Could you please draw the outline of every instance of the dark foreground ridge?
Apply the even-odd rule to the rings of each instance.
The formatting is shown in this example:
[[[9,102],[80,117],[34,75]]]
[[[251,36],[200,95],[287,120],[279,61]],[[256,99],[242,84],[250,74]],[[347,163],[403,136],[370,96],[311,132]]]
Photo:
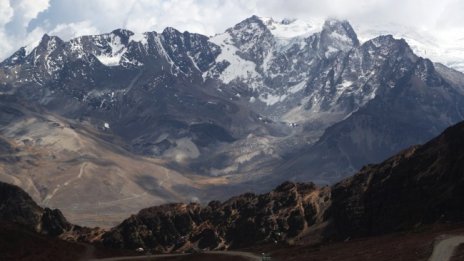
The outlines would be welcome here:
[[[0,220],[19,224],[31,230],[45,235],[56,236],[61,234],[66,231],[71,229],[72,225],[65,219],[60,210],[55,209],[43,208],[37,205],[28,194],[19,187],[0,182]]]
[[[269,193],[258,195],[250,193],[235,197],[223,203],[214,201],[203,207],[196,203],[186,204],[172,204],[144,209],[107,233],[103,235],[103,243],[107,246],[121,248],[134,248],[139,247],[150,248],[155,247],[157,251],[165,251],[186,250],[193,247],[197,247],[201,249],[233,249],[250,246],[258,242],[282,241],[295,238],[305,232],[312,226],[323,222],[323,214],[330,203],[330,191],[328,187],[322,189],[318,188],[312,183],[306,184],[286,182]]]

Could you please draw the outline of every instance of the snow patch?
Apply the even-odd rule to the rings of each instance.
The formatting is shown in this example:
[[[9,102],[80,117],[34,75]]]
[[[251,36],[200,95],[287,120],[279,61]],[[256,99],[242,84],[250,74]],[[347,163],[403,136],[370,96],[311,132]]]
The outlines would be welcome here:
[[[225,84],[229,83],[233,80],[239,78],[248,79],[259,78],[259,75],[256,71],[256,64],[250,61],[243,59],[236,54],[238,50],[232,43],[231,37],[229,33],[225,33],[223,34],[217,35],[211,38],[209,41],[221,47],[221,51],[220,55],[216,58],[216,62],[228,61],[231,64],[221,73],[220,78]]]
[[[333,54],[338,52],[339,50],[331,46],[328,46],[327,51],[325,53],[325,57],[328,58]]]
[[[117,55],[113,56],[109,55],[99,55],[101,56],[97,56],[97,59],[103,64],[107,66],[118,66],[121,59],[122,55]]]
[[[172,73],[173,68],[175,68],[175,65],[171,58],[166,51],[163,46],[161,42],[160,35],[156,35],[154,39],[155,39],[155,44],[161,55],[165,57],[167,61],[170,65],[170,69]],[[164,67],[162,67],[162,70],[164,70]],[[176,75],[177,77],[177,74]]]
[[[346,35],[338,33],[339,32],[333,31],[330,35],[330,37],[339,41],[347,43],[351,43],[352,40]]]
[[[306,85],[306,83],[307,82],[303,81],[299,83],[290,87],[288,90],[288,92],[293,93],[293,94],[298,92],[304,89]]]
[[[81,43],[81,38],[75,38],[77,39],[73,39],[69,41],[71,52],[76,53],[78,58],[82,58],[84,54],[84,52],[83,47]]]
[[[260,94],[259,99],[263,102],[267,104],[265,105],[271,106],[279,102],[280,102],[284,101],[287,97],[287,94],[281,95],[275,95],[268,93],[266,93],[261,95]]]
[[[259,17],[267,27],[276,38],[283,38],[285,39],[299,37],[307,37],[313,34],[321,31],[324,23],[324,19],[313,19],[305,21],[301,20],[293,19],[285,19],[279,22],[267,17]]]
[[[345,89],[351,86],[353,83],[352,81],[348,81],[347,80],[343,81],[340,85],[343,89]]]
[[[29,44],[24,47],[25,49],[25,54],[26,56],[30,54],[40,43],[40,40],[38,40]]]
[[[139,42],[143,45],[146,46],[148,44],[147,37],[145,33],[134,33],[131,37],[130,35],[129,42],[131,41],[138,42]]]
[[[109,42],[108,44],[109,44],[111,51],[108,53],[103,53],[95,57],[103,64],[107,66],[118,66],[124,53],[128,50],[126,48],[121,42],[121,40],[119,36],[113,36]]]

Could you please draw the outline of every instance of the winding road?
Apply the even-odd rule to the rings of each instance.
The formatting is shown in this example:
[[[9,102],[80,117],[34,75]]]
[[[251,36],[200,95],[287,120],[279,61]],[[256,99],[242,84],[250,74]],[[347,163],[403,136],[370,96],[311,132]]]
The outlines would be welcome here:
[[[162,255],[158,255],[138,256],[133,256],[117,257],[98,259],[89,259],[92,261],[115,261],[134,260],[143,260],[150,259],[150,260],[159,258],[176,257],[185,256],[189,254],[160,254]]]
[[[136,260],[153,260],[170,257],[178,257],[190,255],[191,254],[163,254],[161,255],[136,256],[118,257],[116,257],[100,259],[92,259],[90,260],[97,261],[113,261]],[[223,255],[241,257],[247,260],[252,261],[258,261],[262,260],[260,256],[254,254],[249,252],[233,251],[205,251],[207,252],[203,252],[203,254],[212,255]]]
[[[464,236],[449,236],[437,242],[434,246],[432,254],[428,260],[429,261],[446,261],[450,260],[454,253],[456,249],[459,245],[464,244]],[[113,261],[136,260],[152,260],[175,257],[187,256],[191,254],[163,254],[159,255],[135,256],[116,257],[99,259],[87,259],[85,260]],[[249,252],[235,251],[206,251],[202,254],[211,255],[234,256],[243,258],[250,261],[258,261],[262,260],[261,256]],[[92,253],[86,253],[85,257],[89,257]],[[94,251],[93,247],[86,252],[92,252]]]
[[[459,245],[464,244],[464,236],[453,236],[442,240],[435,244],[432,255],[429,259],[429,261],[448,261],[452,257],[455,250]]]

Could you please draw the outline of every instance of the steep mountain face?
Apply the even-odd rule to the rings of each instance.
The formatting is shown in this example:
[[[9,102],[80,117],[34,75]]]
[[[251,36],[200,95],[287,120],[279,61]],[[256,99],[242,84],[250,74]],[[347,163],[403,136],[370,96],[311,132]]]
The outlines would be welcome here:
[[[253,16],[212,37],[166,28],[162,33],[150,32],[139,35],[120,29],[107,34],[80,37],[67,41],[46,34],[38,45],[22,48],[0,64],[0,95],[28,105],[28,111],[52,115],[53,120],[79,127],[82,132],[65,127],[65,137],[80,137],[85,132],[85,144],[92,144],[90,153],[85,146],[66,147],[59,156],[60,168],[52,170],[54,174],[65,173],[66,178],[55,175],[53,181],[28,174],[29,165],[15,163],[18,146],[39,148],[42,152],[58,145],[38,142],[55,140],[48,137],[62,133],[55,130],[48,133],[45,121],[40,119],[40,135],[31,134],[38,122],[19,117],[21,122],[0,121],[0,149],[8,152],[2,158],[9,170],[1,179],[22,186],[42,204],[50,206],[62,194],[61,204],[69,204],[71,198],[81,203],[84,199],[69,196],[70,187],[62,185],[69,180],[80,182],[98,176],[101,182],[92,182],[92,188],[104,194],[105,202],[111,202],[103,214],[114,215],[109,209],[126,209],[128,205],[140,208],[150,200],[160,203],[196,198],[207,200],[214,196],[223,199],[230,195],[247,190],[265,191],[286,180],[311,180],[318,184],[333,183],[353,173],[366,163],[376,162],[410,145],[423,142],[464,118],[464,75],[417,56],[406,42],[389,36],[380,36],[362,43],[348,22],[335,20],[315,21],[308,25],[296,20],[276,21],[272,19]],[[56,161],[42,157],[43,167],[39,173],[45,173],[49,166]],[[81,214],[86,217],[94,207],[90,203]],[[123,192],[111,188],[124,183]],[[112,163],[104,165],[99,156]],[[25,139],[35,141],[26,146]]]
[[[418,225],[449,221],[462,221],[464,217],[464,210],[461,203],[464,198],[464,181],[462,173],[464,152],[462,148],[463,143],[464,123],[460,123],[448,129],[438,137],[423,145],[410,148],[378,165],[369,165],[365,167],[356,175],[339,183],[332,188],[332,205],[328,215],[333,219],[336,229],[341,237],[380,234],[392,231],[404,230]]]
[[[160,34],[153,32],[131,39],[133,33],[122,30],[99,36],[86,36],[64,42],[55,37],[44,36],[40,44],[28,55],[23,48],[19,52],[24,59],[17,59],[18,63],[3,62],[4,92],[13,92],[24,99],[38,103],[50,110],[75,119],[87,120],[104,130],[114,132],[126,142],[127,148],[137,153],[155,156],[162,156],[179,161],[185,158],[198,158],[199,147],[206,147],[210,144],[232,142],[235,135],[239,136],[256,129],[255,119],[251,118],[252,113],[245,108],[239,108],[231,100],[232,95],[218,94],[219,90],[209,88],[203,84],[202,73],[214,60],[221,49],[208,41],[208,37],[187,33],[181,33],[172,28],[168,28]],[[202,137],[208,134],[208,140]]]
[[[284,183],[271,192],[262,195],[244,194],[221,203],[214,200],[204,207],[197,204],[173,204],[145,209],[127,219],[118,226],[101,236],[104,244],[111,247],[132,249],[139,247],[154,249],[161,252],[184,251],[191,248],[210,249],[232,249],[261,243],[297,240],[303,237],[309,238],[314,242],[320,240],[342,240],[349,238],[379,235],[413,229],[423,225],[438,223],[459,222],[464,221],[464,209],[462,203],[464,199],[463,159],[464,155],[464,122],[448,129],[438,137],[423,145],[412,147],[376,165],[367,165],[355,175],[340,182],[331,187],[317,187],[312,183]]]
[[[458,30],[452,33],[448,32],[438,35],[434,32],[427,30],[418,30],[415,28],[408,27],[403,24],[391,24],[387,25],[383,24],[375,24],[369,23],[368,25],[356,24],[355,26],[360,39],[366,41],[379,35],[393,34],[397,38],[402,38],[406,40],[417,55],[429,58],[435,62],[441,63],[449,67],[464,73],[464,52],[461,48],[464,40],[461,36],[463,34]]]
[[[395,40],[390,37],[380,37],[372,41],[385,41],[402,46],[394,49],[400,52],[388,55],[390,68],[384,67],[380,75],[380,87],[374,99],[342,121],[335,124],[327,129],[322,137],[314,144],[304,149],[295,157],[291,157],[277,172],[289,171],[302,179],[309,173],[320,172],[315,178],[321,182],[329,180],[335,181],[358,169],[367,162],[378,162],[392,153],[402,150],[407,145],[416,142],[424,142],[441,130],[463,118],[463,105],[461,86],[443,76],[429,60],[416,57],[410,51],[405,42]]]
[[[283,116],[293,109],[298,109],[297,104],[305,105],[304,111],[312,111],[312,115],[308,112],[306,118],[318,118],[317,114],[330,110],[334,112],[338,110],[334,97],[327,97],[325,87],[335,65],[352,49],[359,45],[356,35],[347,21],[327,20],[316,33],[303,37],[285,38],[278,33],[273,34],[270,30],[286,29],[291,25],[254,16],[240,23],[223,34],[215,36],[210,40],[228,51],[222,53],[216,60],[226,59],[231,63],[219,77],[225,84],[246,83],[253,93],[244,92],[239,94],[249,99],[254,109],[275,121],[290,121]],[[293,118],[294,122],[304,123],[308,120],[303,116],[299,118]],[[346,114],[356,108],[339,108]],[[319,98],[326,99],[318,102]],[[302,115],[292,115],[297,117]]]

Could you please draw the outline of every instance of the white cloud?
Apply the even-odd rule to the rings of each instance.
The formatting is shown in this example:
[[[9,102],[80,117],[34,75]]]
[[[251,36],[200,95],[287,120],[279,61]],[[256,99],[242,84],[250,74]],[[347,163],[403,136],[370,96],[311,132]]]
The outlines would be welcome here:
[[[8,0],[0,0],[0,27],[3,28],[11,19],[13,17],[14,11],[10,4]]]
[[[4,29],[4,26],[12,19],[14,12],[13,8],[10,5],[8,0],[0,0],[0,39],[2,39],[2,41],[0,41],[0,61],[2,57],[4,59],[5,51],[2,52],[1,50],[6,50],[8,53],[13,47],[8,40],[8,38]]]
[[[30,20],[36,18],[39,13],[45,10],[49,7],[49,0],[36,0],[32,1],[28,0],[21,0],[19,1],[13,1],[12,0],[15,11],[15,17],[23,18],[20,20],[22,21],[24,26],[27,26]]]
[[[3,39],[0,42],[0,59],[5,58],[20,47],[42,35],[45,31],[38,28],[33,30],[27,31],[26,27],[32,19],[36,18],[39,13],[45,10],[49,7],[48,0],[36,0],[32,1],[26,0],[17,0],[13,1],[4,0],[0,0],[0,39]]]
[[[59,24],[54,27],[55,28],[48,33],[51,35],[58,35],[63,39],[68,40],[76,36],[87,35],[94,35],[100,33],[98,29],[94,26],[92,25],[90,21],[82,21],[80,22],[64,24]]]

